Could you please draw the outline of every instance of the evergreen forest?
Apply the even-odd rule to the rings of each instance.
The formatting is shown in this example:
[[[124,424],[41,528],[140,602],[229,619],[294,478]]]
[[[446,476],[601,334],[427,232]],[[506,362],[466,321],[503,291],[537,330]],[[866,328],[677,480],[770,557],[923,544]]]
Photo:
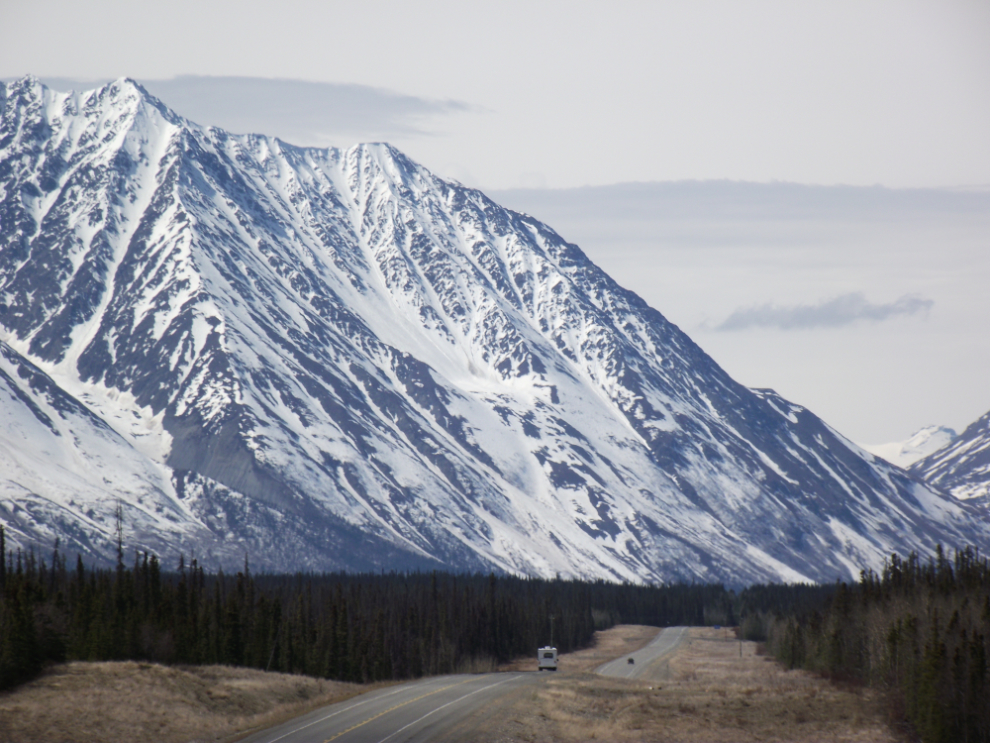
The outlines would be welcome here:
[[[0,563],[0,688],[8,688],[36,675],[46,663],[70,660],[142,660],[173,664],[228,664],[356,682],[402,679],[483,668],[521,656],[534,656],[538,647],[552,642],[562,653],[588,645],[595,631],[623,623],[658,625],[734,624],[732,595],[717,585],[677,585],[662,587],[476,574],[420,573],[270,575],[251,573],[247,559],[242,572],[209,574],[194,560],[166,571],[155,556],[140,552],[128,567],[119,548],[116,568],[86,568],[79,556],[71,567],[56,547],[48,561],[34,552],[3,553]]]

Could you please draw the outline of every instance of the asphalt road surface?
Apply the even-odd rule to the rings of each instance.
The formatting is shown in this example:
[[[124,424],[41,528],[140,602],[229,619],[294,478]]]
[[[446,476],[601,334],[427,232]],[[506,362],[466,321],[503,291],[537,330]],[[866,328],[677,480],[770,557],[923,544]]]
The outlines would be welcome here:
[[[673,653],[687,637],[688,628],[684,627],[663,628],[653,641],[641,649],[622,656],[597,668],[595,672],[602,675],[621,678],[652,679],[661,679],[666,665]],[[628,663],[629,658],[635,659],[633,664]]]
[[[477,710],[501,696],[522,686],[539,683],[550,674],[528,673],[500,673],[433,677],[368,693],[338,704],[327,706],[278,726],[252,735],[244,739],[244,743],[328,743],[333,740],[342,743],[401,743],[407,741],[433,741],[448,740],[451,731]]]

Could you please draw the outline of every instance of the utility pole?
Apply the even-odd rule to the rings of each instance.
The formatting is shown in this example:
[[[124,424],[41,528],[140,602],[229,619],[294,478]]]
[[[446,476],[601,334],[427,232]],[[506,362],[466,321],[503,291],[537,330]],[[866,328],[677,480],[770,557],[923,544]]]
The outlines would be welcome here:
[[[552,647],[554,646],[553,639],[553,626],[555,617],[552,614],[550,617],[551,632],[550,630],[550,646]]]
[[[117,553],[117,568],[118,574],[122,572],[124,568],[123,561],[123,512],[122,505],[119,499],[115,510]]]

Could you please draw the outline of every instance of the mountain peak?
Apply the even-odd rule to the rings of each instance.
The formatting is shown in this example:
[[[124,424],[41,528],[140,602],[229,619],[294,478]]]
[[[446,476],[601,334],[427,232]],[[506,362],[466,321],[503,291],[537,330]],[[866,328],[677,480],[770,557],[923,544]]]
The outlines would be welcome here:
[[[864,446],[867,451],[886,460],[900,467],[907,468],[930,454],[947,445],[958,436],[953,429],[943,426],[929,425],[921,428],[904,441],[884,444]]]
[[[482,194],[444,181],[385,142],[322,150],[191,124],[124,78],[89,93],[43,95],[0,120],[0,284],[2,337],[14,352],[113,431],[113,445],[98,442],[78,416],[66,421],[62,440],[83,442],[97,453],[49,447],[61,456],[101,462],[105,445],[162,476],[127,504],[145,525],[222,559],[249,550],[267,568],[328,570],[420,566],[639,581],[704,580],[834,580],[880,564],[889,551],[925,551],[937,544],[987,540],[971,509],[857,449],[808,411],[767,390],[752,391],[735,382],[687,336],[541,222],[500,207]],[[39,494],[34,482],[3,494],[2,507],[39,516],[18,523],[22,540],[58,534],[112,555],[112,533],[91,517],[123,489],[100,490],[95,463],[79,487]],[[33,402],[60,431],[56,403]],[[167,530],[154,513],[174,518]]]

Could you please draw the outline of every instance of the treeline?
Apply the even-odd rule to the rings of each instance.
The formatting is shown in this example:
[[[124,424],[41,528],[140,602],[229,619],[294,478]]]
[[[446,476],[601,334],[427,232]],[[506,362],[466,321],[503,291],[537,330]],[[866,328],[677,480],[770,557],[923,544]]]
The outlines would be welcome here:
[[[948,558],[940,545],[933,559],[923,562],[913,553],[905,560],[893,554],[879,575],[866,570],[857,585],[840,584],[820,609],[770,620],[767,630],[769,650],[786,665],[820,671],[889,690],[899,711],[926,743],[990,741],[990,678],[987,659],[990,652],[990,565],[977,549],[967,548]]]
[[[733,623],[733,595],[718,585],[654,587],[474,574],[253,574],[247,564],[236,575],[208,574],[195,560],[166,573],[156,556],[142,553],[127,567],[120,548],[116,569],[86,568],[79,556],[71,567],[56,546],[48,562],[34,552],[5,553],[0,529],[0,688],[7,688],[34,676],[46,663],[70,660],[145,660],[165,663],[228,664],[362,682],[486,668],[521,655],[534,655],[536,648],[552,641],[563,653],[589,644],[594,632],[621,622],[657,625]]]

